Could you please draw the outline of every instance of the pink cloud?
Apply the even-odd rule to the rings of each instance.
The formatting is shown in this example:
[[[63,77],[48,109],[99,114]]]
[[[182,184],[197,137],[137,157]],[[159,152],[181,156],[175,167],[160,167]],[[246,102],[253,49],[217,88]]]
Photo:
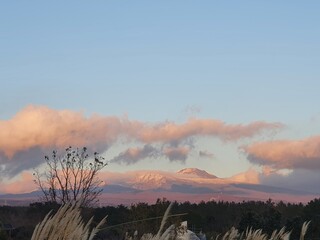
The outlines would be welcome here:
[[[115,117],[101,117],[97,115],[87,118],[81,113],[65,110],[58,111],[50,109],[46,107],[36,106],[30,106],[17,113],[12,119],[5,121],[0,121],[0,149],[7,157],[12,158],[15,153],[36,147],[47,148],[63,148],[70,145],[79,146],[91,146],[103,144],[107,145],[107,143],[115,140],[118,136],[121,129],[121,120]]]
[[[300,140],[287,140],[275,141],[256,143],[243,148],[248,155],[248,160],[256,164],[269,166],[276,169],[320,169],[320,136],[312,137]]]
[[[117,140],[120,136],[125,136],[145,143],[164,142],[179,141],[190,137],[203,135],[217,137],[226,140],[236,140],[242,138],[251,137],[260,133],[264,130],[273,130],[281,128],[283,124],[277,123],[254,122],[247,125],[229,125],[218,120],[206,119],[190,119],[185,123],[179,124],[171,122],[166,122],[158,124],[152,124],[136,121],[131,121],[125,118],[120,118],[112,116],[106,117],[95,115],[88,117],[84,116],[81,112],[76,112],[68,110],[55,110],[42,106],[29,106],[16,114],[12,119],[0,121],[0,151],[4,152],[6,156],[11,157],[17,152],[29,149],[35,147],[53,148],[65,147],[70,145],[81,146],[91,146],[112,143]]]
[[[260,133],[265,130],[276,130],[281,128],[284,126],[280,123],[253,122],[247,125],[237,124],[235,125],[227,124],[221,121],[212,119],[189,119],[186,123],[178,124],[172,122],[168,122],[156,125],[140,125],[141,129],[137,132],[135,134],[138,139],[144,142],[174,141],[183,139],[194,136],[214,136],[220,138],[224,140],[238,140],[242,138],[246,138],[251,137]]]
[[[150,156],[157,156],[157,152],[171,160],[176,160],[185,161],[193,146],[186,147],[188,141],[195,137],[208,136],[215,137],[224,140],[236,140],[244,138],[252,137],[265,131],[272,131],[280,129],[283,125],[278,123],[254,122],[246,125],[238,124],[237,125],[227,124],[221,121],[212,119],[198,119],[192,118],[183,123],[166,122],[155,124],[132,120],[125,117],[121,118],[114,116],[106,116],[94,115],[87,117],[82,113],[69,110],[56,110],[43,106],[28,106],[11,118],[7,120],[0,120],[0,162],[8,165],[7,172],[15,174],[25,169],[36,166],[42,161],[33,159],[25,159],[19,155],[31,152],[49,152],[54,149],[62,149],[68,146],[82,147],[85,146],[95,151],[104,151],[117,142],[120,138],[144,144],[150,148],[155,148],[153,145],[163,146],[158,149],[147,154],[145,149],[142,151],[130,149],[121,157],[134,158],[144,158]],[[20,161],[20,165],[12,164]]]

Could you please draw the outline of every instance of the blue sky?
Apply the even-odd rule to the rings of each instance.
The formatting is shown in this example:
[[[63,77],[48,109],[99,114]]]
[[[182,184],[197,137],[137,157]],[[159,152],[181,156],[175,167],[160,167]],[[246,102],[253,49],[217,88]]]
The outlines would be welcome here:
[[[190,105],[200,107],[207,115],[231,121],[246,121],[258,118],[266,118],[276,120],[289,120],[314,114],[312,103],[316,101],[319,70],[317,66],[319,59],[319,30],[316,23],[320,21],[317,10],[320,4],[316,1],[305,3],[294,1],[268,1],[220,3],[209,1],[198,3],[191,1],[160,2],[142,1],[131,2],[113,1],[90,3],[69,1],[51,4],[39,1],[33,1],[24,3],[12,2],[2,3],[1,12],[1,79],[4,89],[1,102],[14,97],[9,109],[0,114],[6,118],[28,103],[43,104],[58,108],[84,109],[89,112],[115,113],[120,114],[127,113],[131,116],[153,120],[160,118],[176,118],[175,113]],[[74,90],[72,99],[64,100]],[[301,114],[297,114],[295,108],[300,108]],[[61,97],[55,95],[56,90]]]
[[[239,146],[263,140],[289,139],[304,139],[320,134],[319,92],[320,28],[319,1],[158,1],[97,1],[88,3],[84,1],[60,1],[53,3],[38,1],[19,2],[9,1],[0,3],[0,63],[1,103],[0,120],[9,120],[29,105],[43,106],[56,110],[82,111],[88,117],[95,113],[101,116],[126,116],[130,119],[152,124],[172,121],[182,125],[190,116],[202,119],[217,119],[229,124],[249,124],[256,121],[279,122],[285,125],[284,129],[274,134],[256,136],[251,140],[246,139],[231,143],[209,139],[197,139],[196,149],[202,148],[215,153],[215,160],[206,159],[200,163],[189,156],[187,163],[146,161],[126,168],[130,169],[149,168],[178,169],[184,166],[199,166],[219,175],[228,176],[247,169],[252,165],[245,155],[239,153]],[[123,166],[113,165],[115,170],[123,169]],[[226,160],[228,167],[223,166]]]

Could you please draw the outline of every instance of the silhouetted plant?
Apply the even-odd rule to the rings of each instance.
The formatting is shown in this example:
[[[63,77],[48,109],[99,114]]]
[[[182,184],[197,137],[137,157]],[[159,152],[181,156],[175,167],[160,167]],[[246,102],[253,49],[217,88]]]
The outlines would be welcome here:
[[[68,147],[64,155],[58,155],[57,151],[53,151],[51,157],[45,156],[46,165],[47,165],[43,172],[36,169],[34,175],[35,179],[34,182],[39,187],[43,194],[43,197],[46,202],[51,202],[60,204],[64,204],[71,201],[82,201],[81,206],[88,206],[98,202],[98,196],[101,194],[102,190],[100,186],[102,182],[97,176],[99,171],[107,165],[104,158],[96,152],[94,153],[91,159],[85,147],[81,149]]]

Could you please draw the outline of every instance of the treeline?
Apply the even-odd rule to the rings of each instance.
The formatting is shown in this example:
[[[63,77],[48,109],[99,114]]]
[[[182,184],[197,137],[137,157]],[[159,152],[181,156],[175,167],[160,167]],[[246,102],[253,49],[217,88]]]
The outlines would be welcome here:
[[[249,227],[256,229],[263,229],[264,232],[271,234],[273,230],[279,229],[285,226],[288,231],[292,231],[290,239],[299,239],[300,230],[304,221],[311,221],[306,237],[306,239],[319,239],[320,235],[320,199],[314,199],[306,205],[280,202],[274,203],[271,199],[265,202],[259,201],[254,201],[237,203],[233,202],[214,201],[195,204],[189,202],[179,203],[175,202],[171,211],[171,215],[185,213],[185,215],[174,216],[169,218],[167,224],[178,224],[183,221],[187,221],[189,229],[199,233],[200,229],[209,239],[227,231],[233,226],[242,231]],[[87,208],[83,209],[83,217],[86,221],[94,215],[94,223],[100,221],[104,216],[108,215],[107,224],[103,230],[98,234],[98,239],[123,239],[127,231],[132,236],[137,229],[138,237],[147,232],[156,233],[161,223],[161,217],[170,203],[164,199],[159,200],[154,204],[141,203],[130,206],[118,205],[120,206],[109,206],[97,208]],[[12,239],[30,239],[35,225],[42,220],[49,211],[55,211],[60,207],[56,204],[46,203],[34,203],[27,207],[16,207],[4,206],[0,207],[0,222],[3,224],[9,223],[13,225],[15,229],[11,232],[3,229],[0,233],[0,240],[9,238],[10,233]]]

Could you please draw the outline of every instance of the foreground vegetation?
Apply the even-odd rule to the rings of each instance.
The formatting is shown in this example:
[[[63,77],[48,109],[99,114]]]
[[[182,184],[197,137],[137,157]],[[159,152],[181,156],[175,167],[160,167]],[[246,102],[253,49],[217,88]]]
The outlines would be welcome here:
[[[320,199],[316,199],[305,205],[279,202],[275,203],[270,200],[266,202],[244,202],[240,203],[228,202],[212,202],[193,204],[188,202],[182,203],[173,203],[171,213],[187,213],[187,215],[180,215],[166,218],[166,226],[179,226],[181,221],[188,221],[188,225],[189,229],[197,233],[201,230],[205,233],[208,239],[217,237],[227,239],[254,239],[268,239],[273,235],[277,239],[286,239],[289,237],[288,232],[290,232],[290,239],[299,239],[303,223],[307,221],[311,221],[304,239],[319,239],[320,233]],[[93,218],[90,223],[94,226],[98,225],[101,229],[96,235],[96,239],[124,239],[126,234],[140,238],[145,233],[157,234],[161,225],[161,217],[169,206],[169,202],[165,200],[158,200],[155,204],[149,205],[145,203],[136,204],[129,207],[121,205],[116,207],[88,208],[82,209],[80,219],[80,211],[78,217],[74,214],[74,221],[78,223],[75,226],[85,229],[90,229],[86,224],[92,216]],[[60,207],[56,204],[42,203],[35,203],[27,207],[12,207],[6,206],[0,207],[0,219],[2,223],[11,223],[16,228],[12,233],[12,239],[30,239],[35,229],[35,226],[44,219],[47,214],[52,210],[52,214],[56,213]],[[0,234],[0,239],[8,239],[8,233],[3,231]],[[107,214],[107,224],[102,227],[99,224]],[[149,240],[153,235],[148,235]],[[247,230],[251,228],[251,232]]]

